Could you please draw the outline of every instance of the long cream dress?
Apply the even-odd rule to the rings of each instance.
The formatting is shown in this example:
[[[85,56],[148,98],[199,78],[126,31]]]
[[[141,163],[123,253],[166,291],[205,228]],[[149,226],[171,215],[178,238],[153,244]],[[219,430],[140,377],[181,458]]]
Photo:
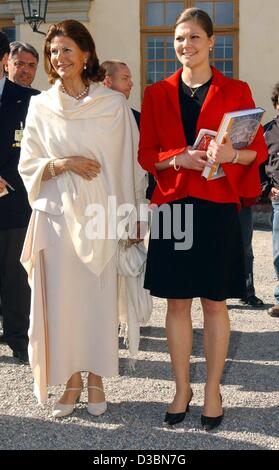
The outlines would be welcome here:
[[[21,260],[28,273],[32,291],[29,337],[29,356],[34,378],[34,391],[39,403],[47,400],[47,385],[57,385],[65,382],[76,371],[90,371],[102,376],[118,375],[117,292],[117,276],[115,258],[117,239],[91,239],[92,204],[100,204],[104,209],[106,223],[112,216],[108,207],[108,196],[113,197],[117,208],[122,204],[136,204],[144,198],[146,179],[136,160],[138,134],[133,118],[123,96],[96,84],[91,85],[89,96],[80,102],[61,93],[59,81],[52,88],[32,100],[25,128],[19,169],[27,190],[33,210],[24,246]],[[102,165],[101,175],[89,182],[70,171],[54,179],[42,182],[41,177],[49,159],[66,157],[72,155],[79,155],[97,159]],[[130,207],[129,216],[133,213]]]

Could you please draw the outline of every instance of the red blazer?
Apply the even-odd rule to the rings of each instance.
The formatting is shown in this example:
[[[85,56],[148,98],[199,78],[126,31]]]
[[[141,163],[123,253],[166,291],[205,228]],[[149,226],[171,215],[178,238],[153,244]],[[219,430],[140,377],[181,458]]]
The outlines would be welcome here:
[[[261,192],[259,166],[267,157],[267,148],[265,143],[261,126],[253,142],[248,148],[257,152],[257,156],[254,162],[248,166],[237,164],[222,164],[226,177],[211,181],[207,181],[198,171],[181,168],[178,172],[171,167],[157,173],[154,163],[163,161],[175,155],[184,151],[187,146],[181,116],[179,98],[179,81],[182,72],[182,68],[168,78],[146,88],[143,103],[141,115],[139,154],[139,162],[143,168],[155,176],[157,183],[152,199],[153,203],[160,204],[185,197],[190,196],[217,202],[234,202],[239,203],[240,198],[256,198]],[[213,75],[212,82],[198,118],[196,133],[202,128],[217,130],[222,119],[224,113],[242,109],[254,108],[255,106],[249,86],[245,82],[227,78],[212,66]]]

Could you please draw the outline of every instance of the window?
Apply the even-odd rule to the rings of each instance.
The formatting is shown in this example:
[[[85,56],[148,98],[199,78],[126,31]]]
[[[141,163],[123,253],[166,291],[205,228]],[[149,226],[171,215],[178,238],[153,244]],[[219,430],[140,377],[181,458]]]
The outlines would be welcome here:
[[[11,19],[0,19],[0,30],[4,32],[7,36],[9,40],[9,42],[15,41],[16,39],[16,32],[13,20]]]
[[[146,68],[146,84],[151,84],[160,80],[161,80],[175,72],[179,66],[179,63],[176,59],[173,49],[173,35],[147,35],[145,42],[146,48],[146,57],[147,61]]]
[[[215,42],[215,46],[210,56],[211,64],[217,68],[228,77],[238,77],[238,12],[239,0],[216,0],[212,1],[202,0],[198,1],[192,0],[141,0],[141,22],[142,78],[143,90],[146,85],[154,83],[172,74],[181,66],[175,55],[173,47],[173,37],[174,25],[178,16],[185,8],[193,6],[204,10],[211,16],[214,26]]]
[[[184,8],[184,1],[163,1],[151,0],[145,2],[144,17],[144,22],[146,26],[172,26],[175,22],[176,18]]]

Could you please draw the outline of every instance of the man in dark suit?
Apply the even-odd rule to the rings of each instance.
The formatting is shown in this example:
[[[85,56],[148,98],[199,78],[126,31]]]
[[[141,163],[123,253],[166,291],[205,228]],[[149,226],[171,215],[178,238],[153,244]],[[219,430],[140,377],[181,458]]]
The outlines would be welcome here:
[[[0,31],[0,280],[0,292],[3,321],[3,334],[0,338],[1,343],[7,343],[13,351],[13,356],[23,363],[28,363],[28,356],[27,352],[30,303],[30,289],[28,285],[26,273],[20,263],[20,257],[31,212],[24,186],[17,169],[20,153],[20,141],[31,96],[40,93],[34,89],[22,87],[10,81],[4,76],[3,69],[7,63],[9,51],[9,42],[4,33]]]
[[[39,61],[39,55],[35,48],[31,45],[27,43],[15,41],[10,44],[10,51],[7,65],[6,70],[8,73],[8,78],[13,82],[19,85],[26,87],[30,87],[35,78],[38,65]]]

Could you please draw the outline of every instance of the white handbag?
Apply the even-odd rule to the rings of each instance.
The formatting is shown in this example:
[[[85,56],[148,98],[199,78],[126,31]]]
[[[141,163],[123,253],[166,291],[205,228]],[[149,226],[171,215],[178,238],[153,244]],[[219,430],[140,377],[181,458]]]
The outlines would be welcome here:
[[[129,245],[125,240],[120,240],[118,244],[117,253],[117,267],[119,276],[118,285],[118,303],[119,321],[122,326],[122,332],[128,343],[131,356],[134,356],[138,351],[140,335],[140,325],[147,323],[151,316],[153,305],[152,298],[148,290],[143,287],[144,283],[145,269],[147,254],[147,250],[143,242],[137,244]]]
[[[135,244],[130,245],[127,240],[121,240],[118,242],[117,255],[117,269],[119,274],[126,277],[126,276],[137,277],[142,271],[144,267],[144,263],[146,262],[147,255],[147,251],[145,246],[143,242]]]

